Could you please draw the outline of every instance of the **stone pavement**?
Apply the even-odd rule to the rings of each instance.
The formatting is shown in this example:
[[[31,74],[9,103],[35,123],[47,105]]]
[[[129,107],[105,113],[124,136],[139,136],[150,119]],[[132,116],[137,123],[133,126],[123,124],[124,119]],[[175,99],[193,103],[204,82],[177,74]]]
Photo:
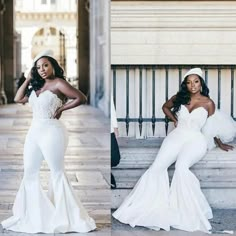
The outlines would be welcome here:
[[[118,221],[112,217],[112,236],[167,236],[204,236],[208,235],[208,234],[200,232],[196,232],[192,233],[182,231],[174,229],[168,232],[164,231],[165,230],[157,231],[149,230],[149,229],[142,227],[137,227],[133,228],[128,225],[123,224]],[[232,235],[236,236],[236,209],[213,209],[213,219],[209,220],[212,226],[212,234],[210,235]]]
[[[98,229],[88,234],[91,236],[103,235],[102,236],[110,235],[110,188],[109,184],[110,172],[110,130],[109,119],[100,110],[86,105],[84,105],[77,108],[70,110],[64,112],[61,118],[69,132],[69,143],[65,158],[65,170],[74,189],[91,216],[95,219]],[[12,104],[10,105],[0,106],[0,221],[10,216],[14,199],[23,175],[23,159],[22,155],[25,136],[30,124],[32,115],[28,104],[24,105],[18,104]],[[42,187],[47,190],[47,180],[49,173],[48,165],[44,162],[41,168]],[[9,231],[4,231],[0,227],[0,235],[23,235],[28,235],[21,233],[16,233]],[[77,233],[71,235],[81,235]]]

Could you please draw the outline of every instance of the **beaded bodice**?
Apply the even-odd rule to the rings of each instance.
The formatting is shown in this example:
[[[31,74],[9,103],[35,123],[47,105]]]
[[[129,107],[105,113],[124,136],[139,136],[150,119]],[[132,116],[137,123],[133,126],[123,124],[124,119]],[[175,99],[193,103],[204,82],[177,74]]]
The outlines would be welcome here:
[[[32,108],[33,114],[33,118],[44,119],[53,119],[55,112],[61,105],[62,107],[62,100],[55,94],[49,90],[46,90],[40,93],[38,97],[33,89],[29,98],[29,103]]]
[[[181,108],[179,112],[178,113],[178,126],[176,127],[181,128],[195,130],[200,131],[204,125],[207,119],[208,115],[208,114],[207,110],[203,107],[199,107],[190,112],[188,110],[186,106],[182,105],[181,104]]]

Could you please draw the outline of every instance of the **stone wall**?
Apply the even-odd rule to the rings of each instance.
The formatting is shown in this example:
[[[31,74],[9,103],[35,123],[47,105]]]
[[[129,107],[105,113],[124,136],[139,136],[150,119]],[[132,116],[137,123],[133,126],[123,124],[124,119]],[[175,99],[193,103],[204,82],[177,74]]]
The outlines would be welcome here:
[[[234,49],[236,49],[236,2],[231,1],[133,1],[111,1],[111,64],[152,65],[192,65],[196,64],[205,65],[234,65],[236,61],[236,54]],[[218,70],[211,70],[208,75],[208,85],[210,89],[210,95],[217,105],[219,101],[224,112],[230,113],[231,70],[221,70],[221,93],[220,102],[218,99]],[[139,113],[139,104],[137,103],[139,94],[139,69],[130,71],[130,117],[138,117]],[[125,117],[125,94],[126,90],[125,83],[125,70],[119,70],[116,77],[117,111],[117,117]],[[156,113],[157,117],[164,117],[161,107],[166,98],[165,89],[167,85],[165,81],[165,70],[159,70],[155,72],[156,76]],[[152,70],[143,70],[143,117],[151,117],[151,82]],[[143,133],[140,137],[139,132],[138,124],[130,123],[130,129],[129,136],[140,138],[152,136],[151,122],[143,125]],[[168,83],[169,91],[168,97],[174,95],[178,89],[178,71],[172,69],[169,73],[169,79]],[[165,136],[164,124],[159,124],[156,129],[155,136]],[[125,123],[119,123],[120,131],[120,136],[126,136]],[[236,93],[236,87],[234,86],[234,93]],[[183,76],[186,70],[182,70]],[[235,104],[234,111],[236,110]]]
[[[111,2],[111,63],[114,64],[230,64],[234,64],[236,60],[236,40],[236,2],[232,1],[158,1],[116,2]]]

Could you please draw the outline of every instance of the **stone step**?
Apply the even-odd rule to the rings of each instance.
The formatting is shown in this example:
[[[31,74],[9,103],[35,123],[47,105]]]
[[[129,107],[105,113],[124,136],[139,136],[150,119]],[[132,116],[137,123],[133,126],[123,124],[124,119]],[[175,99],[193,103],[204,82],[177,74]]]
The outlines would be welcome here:
[[[106,154],[108,157],[110,154],[110,150],[108,148],[100,147],[89,147],[89,152],[88,149],[87,151],[88,147],[70,147],[70,149],[66,150],[66,155],[72,155],[83,154],[88,152],[88,154],[100,153]],[[10,154],[18,155],[22,155],[23,153],[23,147],[19,148],[11,148],[1,149],[0,151],[1,155],[12,155]]]
[[[121,155],[121,159],[119,165],[112,169],[147,169],[154,161],[159,150],[159,148],[142,148],[124,148],[120,149]],[[230,170],[236,168],[236,147],[234,150],[226,152],[219,149],[220,148],[215,148],[215,149],[207,153],[202,160],[201,160],[190,168],[195,170],[200,169],[200,170],[209,169],[225,169]],[[174,169],[174,163],[170,168],[170,169]]]
[[[96,204],[96,203],[99,205],[109,206],[110,204],[111,193],[110,189],[106,188],[108,189],[74,189],[75,194],[78,196],[82,203],[83,202],[84,202]],[[18,189],[13,189],[15,190],[9,189],[8,189],[4,191],[0,191],[0,205],[12,204],[14,201]],[[46,193],[47,193],[46,189],[45,192]]]
[[[102,204],[97,201],[92,202],[90,201],[82,201],[81,199],[81,201],[86,208],[96,210],[110,210],[110,203],[102,203]],[[9,204],[2,204],[1,202],[0,207],[0,211],[2,212],[6,211],[4,212],[10,212],[12,211],[13,203]]]
[[[73,159],[75,160],[69,160],[65,159],[65,168],[69,171],[73,170],[77,171],[84,170],[99,170],[104,169],[102,170],[109,171],[111,166],[107,165],[108,161],[109,160],[99,160],[99,164],[98,165],[98,160],[94,159],[95,160],[79,160]],[[23,172],[23,161],[21,156],[21,159],[17,160],[9,160],[5,161],[0,159],[0,173],[3,172],[11,172],[15,171],[19,172]],[[50,169],[45,161],[43,161],[40,171],[47,171]]]
[[[209,153],[201,160],[192,167],[193,168],[195,169],[200,168],[215,168],[219,167],[224,168],[236,168],[236,152],[231,152],[233,153],[219,153],[213,154],[215,153]],[[147,152],[143,155],[139,153],[135,152],[129,154],[121,152],[121,156],[122,156],[120,163],[117,167],[113,167],[116,168],[120,169],[139,168],[147,168],[152,164],[155,159],[157,152],[154,153],[156,154],[148,154]]]
[[[205,189],[203,188],[202,190],[211,207],[218,209],[236,209],[236,188],[212,188],[214,189],[209,188]],[[117,209],[132,189],[114,189],[116,190],[112,190],[111,203],[111,208],[113,209]]]
[[[81,171],[75,172],[67,171],[66,174],[68,178],[74,189],[105,189],[103,190],[109,189],[109,186],[107,182],[100,171]],[[12,172],[0,172],[0,191],[3,190],[14,190],[19,188],[23,175],[23,173]],[[41,172],[40,175],[41,184],[43,188],[47,188],[49,179],[50,179],[50,175],[49,171],[45,171],[47,172]]]
[[[76,161],[74,160],[83,161],[91,161],[91,162],[95,160],[97,163],[101,161],[109,160],[110,158],[109,152],[104,151],[103,155],[102,153],[87,152],[89,153],[87,153],[83,152],[77,155],[70,155],[66,154],[65,157],[65,162]],[[14,155],[10,154],[7,155],[3,154],[2,155],[0,151],[0,162],[8,162],[8,161],[12,163],[17,162],[15,163],[22,162],[23,164],[23,153]]]
[[[197,170],[192,170],[192,171],[196,176],[199,180],[202,188],[236,188],[236,172],[235,170],[231,170],[231,172],[228,172],[228,169],[205,169],[203,170],[199,169]],[[117,188],[133,188],[135,184],[137,181],[146,170],[147,169],[130,169],[126,170],[122,169],[116,169],[112,170],[112,172],[115,177],[117,185]],[[169,173],[170,181],[170,183],[172,178],[174,171],[173,169],[168,172]]]
[[[236,208],[236,140],[231,143],[235,148],[233,151],[226,152],[216,148],[208,152],[203,159],[190,168],[199,180],[203,191],[211,205],[216,208]],[[138,180],[141,176],[154,161],[164,138],[146,139],[118,138],[121,155],[121,160],[118,166],[112,168],[112,172],[115,177],[117,185],[117,189],[112,191],[112,208],[117,208],[135,185]],[[171,183],[175,167],[174,169],[174,164],[169,167],[168,171]]]
[[[111,222],[110,213],[110,209],[97,209],[97,206],[89,206],[85,204],[84,205],[89,215],[95,220],[96,224],[110,224]],[[6,211],[2,211],[1,209],[0,216],[0,223],[3,220],[7,219],[8,217],[12,216],[12,211],[10,210]],[[26,235],[24,234],[19,234],[19,233],[15,235]],[[5,234],[8,235],[13,235],[11,234]]]
[[[120,148],[121,158],[119,165],[113,169],[146,169],[152,164],[156,157],[162,142],[163,138],[152,139],[140,140],[136,140],[132,139],[128,140],[124,138],[118,139]],[[218,148],[215,148],[207,153],[202,160],[195,164],[191,169],[199,169],[220,168],[220,169],[224,168],[231,169],[236,168],[236,139],[229,144],[233,145],[235,148],[231,151],[226,152]],[[174,164],[171,168],[173,168]]]

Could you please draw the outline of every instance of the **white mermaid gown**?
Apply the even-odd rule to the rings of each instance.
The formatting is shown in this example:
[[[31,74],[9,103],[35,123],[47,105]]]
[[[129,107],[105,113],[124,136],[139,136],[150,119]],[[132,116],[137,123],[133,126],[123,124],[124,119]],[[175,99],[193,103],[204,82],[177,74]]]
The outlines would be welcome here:
[[[134,188],[121,205],[112,215],[121,222],[135,226],[144,226],[156,230],[163,229],[169,231],[171,226],[175,228],[187,231],[202,231],[207,233],[212,229],[208,219],[212,218],[212,211],[207,201],[200,188],[199,181],[189,169],[193,165],[202,159],[206,153],[207,149],[207,140],[201,132],[202,128],[206,122],[209,113],[202,107],[195,109],[190,113],[186,107],[182,105],[178,115],[178,125],[164,140],[155,160],[148,170],[143,174]],[[176,161],[175,170],[171,185],[170,187],[167,168]]]
[[[62,123],[58,120],[52,118],[57,108],[62,105],[62,101],[51,91],[43,91],[38,98],[33,90],[29,98],[29,103],[32,107],[33,113],[33,118],[31,126],[26,137],[24,148],[24,175],[18,192],[16,196],[13,208],[13,216],[1,222],[3,228],[17,232],[34,233],[54,233],[77,232],[87,232],[95,229],[96,227],[94,220],[89,215],[75,194],[64,172],[64,157],[67,144],[67,136],[66,131]],[[40,184],[39,173],[43,159],[45,159],[50,169],[51,176],[48,194],[44,192]]]

